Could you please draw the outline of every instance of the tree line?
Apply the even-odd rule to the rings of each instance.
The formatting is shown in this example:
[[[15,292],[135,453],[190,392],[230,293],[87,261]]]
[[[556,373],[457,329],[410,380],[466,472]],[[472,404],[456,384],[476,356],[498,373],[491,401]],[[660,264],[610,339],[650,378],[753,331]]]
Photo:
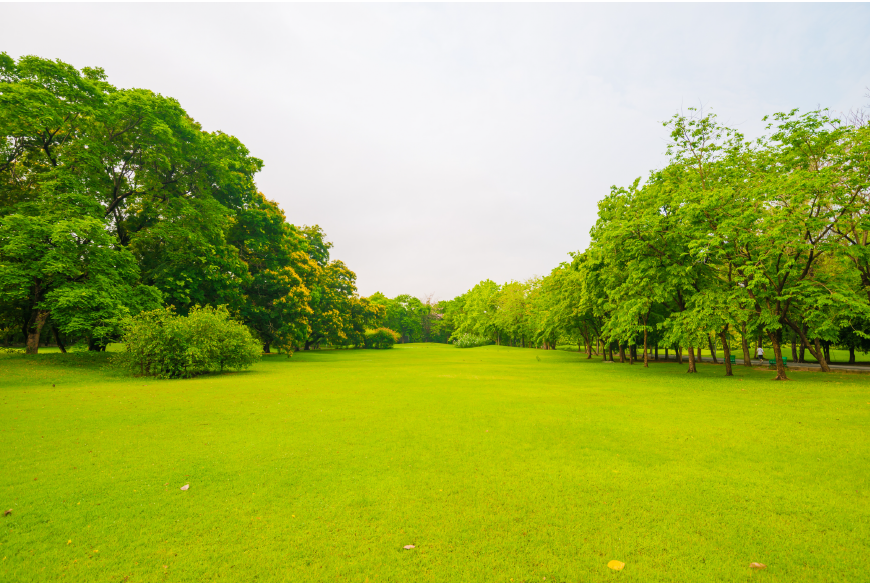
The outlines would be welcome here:
[[[118,340],[125,318],[169,305],[182,316],[199,306],[225,306],[256,333],[267,353],[275,346],[290,349],[340,343],[362,344],[364,334],[384,309],[357,294],[356,275],[342,261],[329,258],[331,245],[321,227],[290,225],[281,209],[257,190],[253,176],[264,166],[238,139],[225,133],[205,131],[175,100],[146,89],[119,89],[110,84],[103,69],[86,67],[80,70],[62,61],[26,56],[16,61],[4,53],[0,54],[0,224],[0,331],[7,341],[23,341],[29,354],[52,337],[59,347],[79,342],[97,351]]]
[[[588,353],[619,354],[620,360],[648,362],[650,349],[672,348],[681,361],[685,352],[692,373],[704,346],[716,360],[716,345],[722,346],[727,375],[731,375],[730,348],[739,340],[745,364],[750,364],[749,341],[763,337],[774,349],[778,380],[786,378],[783,343],[792,341],[794,360],[808,351],[826,372],[829,345],[848,347],[853,361],[856,348],[867,353],[869,332],[869,123],[864,115],[842,122],[823,111],[779,113],[768,118],[767,133],[754,141],[718,123],[716,116],[692,110],[669,119],[668,165],[626,187],[616,187],[598,204],[598,219],[591,232],[591,245],[544,277],[499,285],[489,279],[440,307],[454,337],[470,333],[500,344],[551,348],[561,341],[584,343]]]
[[[828,348],[833,345],[867,351],[869,296],[869,123],[863,115],[839,122],[823,111],[771,115],[766,133],[755,141],[695,110],[669,119],[668,165],[626,187],[614,187],[600,203],[589,247],[543,277],[500,285],[487,279],[457,298],[440,302],[408,295],[359,297],[354,271],[330,256],[331,245],[320,226],[295,226],[256,186],[254,176],[263,166],[235,136],[204,130],[175,100],[145,89],[119,89],[109,84],[105,71],[29,56],[15,60],[0,52],[0,284],[0,334],[34,352],[51,338],[62,349],[74,342],[96,351],[119,339],[130,317],[171,306],[173,313],[186,317],[200,306],[222,307],[252,330],[265,351],[412,342],[455,342],[464,347],[486,342],[549,349],[568,341],[606,358],[645,362],[662,347],[688,360],[691,373],[704,346],[715,356],[719,344],[730,375],[729,350],[738,345],[749,364],[749,342],[764,337],[775,351],[779,379],[786,377],[781,358],[784,344],[792,342],[794,360],[808,351],[826,371]]]

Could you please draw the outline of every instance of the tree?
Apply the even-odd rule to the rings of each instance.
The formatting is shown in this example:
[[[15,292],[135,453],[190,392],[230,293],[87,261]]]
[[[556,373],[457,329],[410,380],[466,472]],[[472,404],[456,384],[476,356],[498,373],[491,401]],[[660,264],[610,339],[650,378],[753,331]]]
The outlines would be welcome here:
[[[87,336],[91,348],[102,348],[120,332],[121,321],[131,313],[155,307],[161,300],[157,289],[136,285],[138,269],[133,256],[126,250],[115,246],[117,242],[106,230],[98,217],[99,211],[87,197],[66,191],[64,181],[57,181],[51,193],[33,202],[22,202],[14,207],[14,212],[0,219],[0,303],[16,308],[23,317],[27,353],[37,354],[42,329],[50,316],[63,333]]]
[[[240,309],[242,320],[257,332],[264,345],[264,352],[269,353],[271,344],[277,342],[283,346],[303,343],[310,333],[309,319],[312,315],[310,290],[304,285],[303,276],[320,268],[306,253],[307,243],[303,235],[294,227],[286,222],[285,215],[276,203],[257,193],[251,202],[239,212],[230,233],[230,242],[239,249],[239,258],[247,265],[248,276],[242,283],[243,298]]]

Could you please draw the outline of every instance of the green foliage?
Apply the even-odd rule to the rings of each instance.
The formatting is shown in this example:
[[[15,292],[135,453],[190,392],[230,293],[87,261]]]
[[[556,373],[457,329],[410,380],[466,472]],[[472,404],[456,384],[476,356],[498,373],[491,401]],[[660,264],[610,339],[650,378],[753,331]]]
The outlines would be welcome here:
[[[247,368],[260,359],[260,344],[251,334],[247,327],[231,318],[225,305],[217,308],[194,306],[187,316],[177,315],[170,309],[161,309],[144,312],[126,321],[123,341],[127,350],[116,357],[117,363],[135,374],[165,378],[186,378],[210,372],[222,372],[226,369],[237,370]]]
[[[446,342],[450,334],[450,328],[443,319],[442,306],[434,302],[431,297],[422,299],[406,294],[402,294],[392,299],[387,298],[381,292],[377,292],[368,298],[372,303],[383,307],[383,314],[380,318],[379,323],[384,326],[397,331],[401,342]]]
[[[106,231],[99,217],[99,211],[89,199],[61,178],[46,186],[47,191],[40,199],[18,203],[11,213],[0,217],[0,302],[26,322],[28,329],[28,351],[35,352],[41,329],[50,315],[54,324],[65,333],[84,337],[103,346],[119,334],[121,319],[132,313],[159,306],[161,297],[157,289],[137,284],[139,271],[133,256],[127,249],[117,247],[117,239]]]
[[[285,215],[276,203],[257,193],[250,204],[240,212],[231,232],[231,243],[239,249],[239,257],[247,266],[249,276],[242,284],[244,299],[240,308],[241,317],[263,339],[265,352],[269,352],[271,344],[287,347],[304,342],[310,333],[309,319],[313,314],[310,289],[306,287],[303,277],[320,268],[306,253],[308,245],[300,231],[286,222]]]
[[[399,334],[387,328],[382,327],[373,330],[369,330],[365,332],[364,348],[381,349],[392,348],[395,343],[399,341]]]

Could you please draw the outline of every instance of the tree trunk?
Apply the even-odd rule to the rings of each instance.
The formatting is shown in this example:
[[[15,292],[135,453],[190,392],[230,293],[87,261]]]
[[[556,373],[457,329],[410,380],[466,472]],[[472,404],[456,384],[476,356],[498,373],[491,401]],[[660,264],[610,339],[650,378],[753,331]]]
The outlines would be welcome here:
[[[797,352],[797,347],[796,336],[793,331],[790,336],[791,336],[791,344],[792,358],[794,362],[798,362],[799,360]]]
[[[716,354],[716,349],[715,344],[712,340],[710,334],[707,335],[708,338],[709,348],[712,357],[712,361],[714,364],[718,364],[718,360]]]
[[[668,348],[666,345],[664,348],[664,360],[667,361],[668,359]]]
[[[695,364],[694,351],[693,346],[688,346],[689,366],[687,373],[695,373],[697,372]]]
[[[624,346],[622,342],[620,342],[618,346],[619,348],[619,353],[620,363],[625,363],[625,350]]]
[[[65,345],[62,342],[60,338],[59,332],[56,326],[53,326],[53,333],[56,343],[58,347],[61,351],[62,353],[66,353]]]
[[[730,349],[727,337],[728,326],[727,324],[719,334],[723,348],[724,354],[724,363],[726,370],[726,376],[733,376],[732,365],[731,367]]]
[[[753,366],[750,357],[749,347],[745,336],[742,335],[742,346],[744,362],[744,366],[749,367]]]
[[[696,358],[697,362],[702,362],[702,349],[701,347],[697,347],[697,351]]]
[[[855,364],[855,347],[851,344],[849,347],[849,359],[848,363],[851,364]]]
[[[263,346],[263,352],[267,354],[270,354],[270,344],[269,342],[265,342]]]
[[[831,364],[830,349],[830,345],[827,344],[823,346],[823,348],[825,359],[827,364]]]
[[[774,356],[777,373],[775,380],[789,380],[786,374],[786,371],[783,363],[780,344],[777,337],[777,331],[769,332],[769,337],[771,341],[774,352]]]
[[[636,357],[635,352],[635,348],[632,344],[628,346],[629,359],[629,363],[630,365],[634,364],[634,361]]]
[[[805,356],[806,346],[804,342],[800,342],[800,362],[805,363],[806,361]],[[801,324],[802,329],[803,329],[806,335],[808,328],[807,324]],[[799,341],[801,338],[799,335]]]
[[[654,347],[654,361],[658,361],[658,342]]]
[[[649,367],[648,362],[648,355],[647,336],[647,332],[646,325],[645,323],[644,340],[643,356],[644,362],[644,367]]]
[[[38,354],[41,331],[49,315],[49,311],[36,309],[32,311],[26,330],[26,354]]]
[[[609,360],[614,363],[613,352],[613,344],[610,340],[608,344],[608,348]]]
[[[790,319],[785,319],[785,323],[798,334],[803,346],[807,347],[808,351],[816,358],[821,368],[821,372],[831,372],[827,362],[826,362],[819,344],[819,340],[815,339],[815,349],[807,338],[803,328],[796,325]]]

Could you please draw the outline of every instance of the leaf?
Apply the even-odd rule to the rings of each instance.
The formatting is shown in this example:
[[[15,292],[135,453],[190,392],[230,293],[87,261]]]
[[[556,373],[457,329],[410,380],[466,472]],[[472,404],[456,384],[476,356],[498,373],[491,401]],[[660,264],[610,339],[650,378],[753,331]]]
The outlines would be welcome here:
[[[4,512],[4,516],[6,516],[11,515],[12,511],[12,509],[9,509]]]
[[[180,488],[180,490],[185,491],[187,491],[189,489],[190,485],[188,483]]]
[[[766,565],[757,562],[753,562],[751,563],[750,563],[749,567],[755,569],[765,569]]]
[[[410,550],[415,548],[415,545],[405,545],[403,548],[407,550]]]
[[[615,560],[610,560],[607,565],[610,569],[618,571],[622,571],[625,566],[625,563]]]

